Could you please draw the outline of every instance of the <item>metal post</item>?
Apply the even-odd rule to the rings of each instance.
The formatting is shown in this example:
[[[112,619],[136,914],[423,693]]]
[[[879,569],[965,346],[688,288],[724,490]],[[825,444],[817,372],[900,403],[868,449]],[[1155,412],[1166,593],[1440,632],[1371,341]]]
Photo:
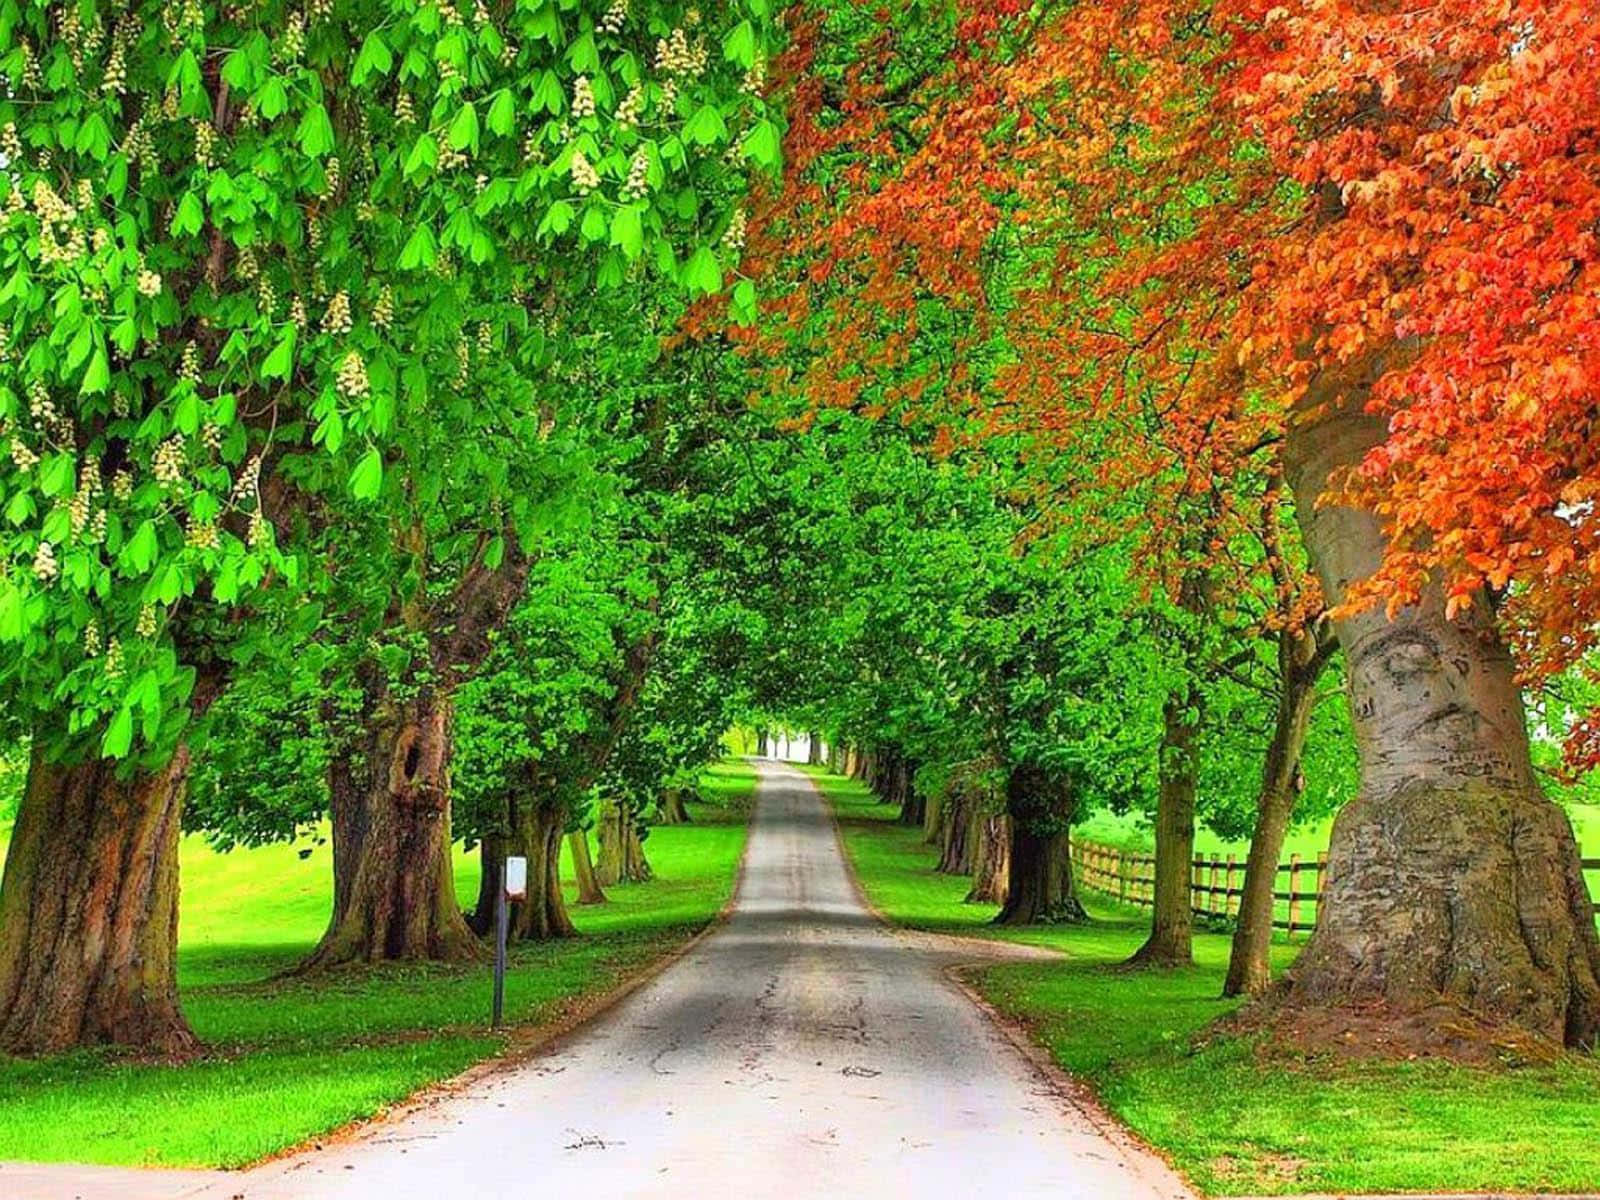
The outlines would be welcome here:
[[[497,887],[495,906],[496,940],[494,975],[492,1027],[498,1028],[502,1025],[508,929],[508,906],[505,886]]]

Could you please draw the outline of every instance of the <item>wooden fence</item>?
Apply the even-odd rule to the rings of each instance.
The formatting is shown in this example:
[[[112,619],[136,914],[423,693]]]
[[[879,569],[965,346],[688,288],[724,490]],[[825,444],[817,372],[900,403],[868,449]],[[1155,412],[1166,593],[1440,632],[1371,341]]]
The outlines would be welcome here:
[[[1154,903],[1155,860],[1152,855],[1074,839],[1071,852],[1079,884],[1130,905],[1149,907]],[[1293,936],[1312,932],[1325,883],[1327,855],[1323,853],[1310,860],[1295,854],[1278,866],[1274,897],[1274,926]],[[1191,868],[1191,908],[1196,915],[1220,918],[1236,917],[1242,902],[1245,860],[1231,855],[1224,858],[1194,857]],[[1600,858],[1582,860],[1585,872],[1600,872]],[[1600,901],[1592,906],[1600,919]]]

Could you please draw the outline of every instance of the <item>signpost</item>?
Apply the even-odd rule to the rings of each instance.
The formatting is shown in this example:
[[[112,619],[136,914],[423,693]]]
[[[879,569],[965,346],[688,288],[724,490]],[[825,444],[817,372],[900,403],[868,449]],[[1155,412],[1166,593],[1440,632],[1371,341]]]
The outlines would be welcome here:
[[[509,913],[508,902],[514,900],[525,900],[527,891],[527,858],[512,855],[504,860],[503,882],[496,898],[496,947],[494,977],[492,1027],[497,1028],[502,1024]]]

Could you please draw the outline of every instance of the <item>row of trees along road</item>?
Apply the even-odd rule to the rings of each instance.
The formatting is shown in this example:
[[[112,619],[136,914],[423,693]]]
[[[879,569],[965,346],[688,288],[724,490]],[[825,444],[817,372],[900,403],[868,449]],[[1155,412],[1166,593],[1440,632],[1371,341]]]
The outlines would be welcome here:
[[[505,807],[509,787],[536,813],[568,803],[602,769],[637,780],[650,754],[612,755],[641,665],[677,614],[652,596],[681,565],[584,538],[655,537],[639,493],[674,490],[659,462],[677,413],[643,417],[677,365],[658,348],[685,302],[733,283],[750,173],[777,163],[780,129],[760,93],[773,20],[766,0],[707,3],[338,4],[54,6],[0,2],[0,151],[5,159],[0,243],[5,576],[0,581],[0,678],[8,733],[32,758],[0,892],[0,1047],[27,1052],[105,1040],[176,1052],[192,1045],[173,980],[180,812],[191,779],[205,784],[199,822],[246,841],[331,816],[336,878],[333,921],[306,969],[390,957],[461,958],[479,953],[449,886],[454,708],[493,713],[501,630],[535,632],[552,595],[567,586],[604,590],[617,610],[560,616],[569,638],[561,681],[596,721],[541,731],[537,754],[486,763],[472,797],[474,833],[540,837],[541,818]]]
[[[1573,5],[1445,6],[1405,21],[1339,7],[1147,0],[1023,11],[1010,0],[793,7],[782,60],[769,1],[522,0],[506,5],[45,6],[0,0],[2,414],[0,636],[6,738],[31,764],[0,890],[0,1047],[31,1052],[107,1040],[176,1053],[192,1047],[174,980],[180,828],[229,846],[325,834],[333,841],[332,919],[302,972],[394,959],[476,960],[506,853],[530,858],[530,899],[513,913],[517,939],[572,933],[556,873],[565,838],[586,904],[648,873],[648,822],[681,818],[681,795],[734,719],[820,731],[843,769],[869,779],[1009,923],[1083,920],[1069,856],[1072,827],[1099,810],[1148,812],[1157,833],[1157,896],[1144,967],[1190,960],[1189,868],[1196,820],[1253,844],[1227,989],[1267,992],[1274,867],[1291,821],[1339,810],[1319,931],[1261,1013],[1306,1037],[1460,1028],[1459,1013],[1576,1046],[1600,1031],[1600,959],[1569,824],[1537,787],[1512,650],[1579,768],[1591,759],[1592,475],[1587,368],[1561,347],[1591,339],[1596,181],[1589,160],[1594,31]],[[472,912],[455,901],[451,845],[479,847],[484,886]]]
[[[1578,4],[1436,5],[1424,14],[1358,5],[1149,0],[1037,10],[998,0],[969,0],[934,20],[875,29],[841,6],[811,5],[785,65],[796,86],[785,183],[761,218],[758,258],[789,290],[756,349],[772,393],[933,426],[935,447],[952,455],[1022,437],[1018,483],[1033,536],[1059,545],[1063,587],[1107,544],[1123,545],[1146,620],[1159,625],[1159,669],[1138,681],[1144,704],[1159,704],[1156,911],[1141,963],[1188,958],[1188,863],[1214,685],[1271,679],[1249,890],[1229,989],[1261,989],[1274,860],[1324,671],[1343,674],[1358,779],[1335,825],[1318,931],[1264,1015],[1310,1040],[1410,1029],[1426,1043],[1461,1036],[1460,1014],[1574,1046],[1600,1035],[1600,951],[1570,823],[1537,783],[1520,684],[1587,677],[1593,636],[1592,363],[1572,349],[1593,338],[1599,180],[1593,168],[1595,33]],[[1061,810],[1082,780],[1055,780],[991,719],[988,755],[1014,813]],[[877,720],[836,727],[872,740],[875,775],[919,751],[913,723]],[[1570,722],[1569,763],[1582,770],[1594,758],[1593,720]]]

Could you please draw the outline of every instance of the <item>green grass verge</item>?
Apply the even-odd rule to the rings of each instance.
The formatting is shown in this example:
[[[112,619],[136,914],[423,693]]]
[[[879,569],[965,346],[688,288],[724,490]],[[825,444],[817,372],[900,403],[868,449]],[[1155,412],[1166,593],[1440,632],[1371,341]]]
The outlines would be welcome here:
[[[492,978],[486,966],[459,969],[406,966],[339,973],[313,982],[271,978],[303,957],[320,935],[328,917],[331,876],[328,847],[274,847],[217,854],[198,839],[185,839],[178,975],[185,1012],[208,1048],[205,1057],[181,1065],[141,1062],[107,1052],[84,1052],[31,1060],[0,1058],[0,1159],[182,1166],[239,1166],[383,1109],[429,1083],[451,1076],[504,1047],[504,1037],[487,1029]],[[581,997],[601,992],[681,943],[712,919],[732,893],[756,776],[747,764],[734,762],[712,767],[701,788],[707,802],[690,806],[694,824],[651,830],[646,851],[657,878],[648,884],[611,888],[607,905],[571,908],[581,938],[513,949],[505,992],[508,1021],[534,1025],[557,1019]],[[464,906],[473,903],[479,882],[477,856],[460,857],[455,882]]]
[[[1593,1136],[1600,1109],[1600,1061],[1573,1056],[1553,1065],[1484,1070],[1428,1061],[1397,1064],[1355,1064],[1322,1058],[1264,1059],[1249,1040],[1200,1036],[1208,1025],[1234,1008],[1218,997],[1227,957],[1227,937],[1209,932],[1196,936],[1194,969],[1154,973],[1117,969],[1144,937],[1146,916],[1090,900],[1091,926],[998,930],[986,924],[994,909],[962,903],[968,882],[933,872],[934,854],[916,830],[894,824],[896,813],[852,781],[817,775],[841,819],[847,851],[869,897],[889,918],[903,925],[939,931],[1001,937],[1057,948],[1068,957],[1061,963],[996,965],[976,973],[973,982],[1000,1010],[1024,1022],[1061,1065],[1091,1085],[1109,1109],[1165,1154],[1206,1195],[1327,1192],[1600,1190],[1600,1141]],[[1279,967],[1291,962],[1297,947],[1279,943],[1273,953]]]

